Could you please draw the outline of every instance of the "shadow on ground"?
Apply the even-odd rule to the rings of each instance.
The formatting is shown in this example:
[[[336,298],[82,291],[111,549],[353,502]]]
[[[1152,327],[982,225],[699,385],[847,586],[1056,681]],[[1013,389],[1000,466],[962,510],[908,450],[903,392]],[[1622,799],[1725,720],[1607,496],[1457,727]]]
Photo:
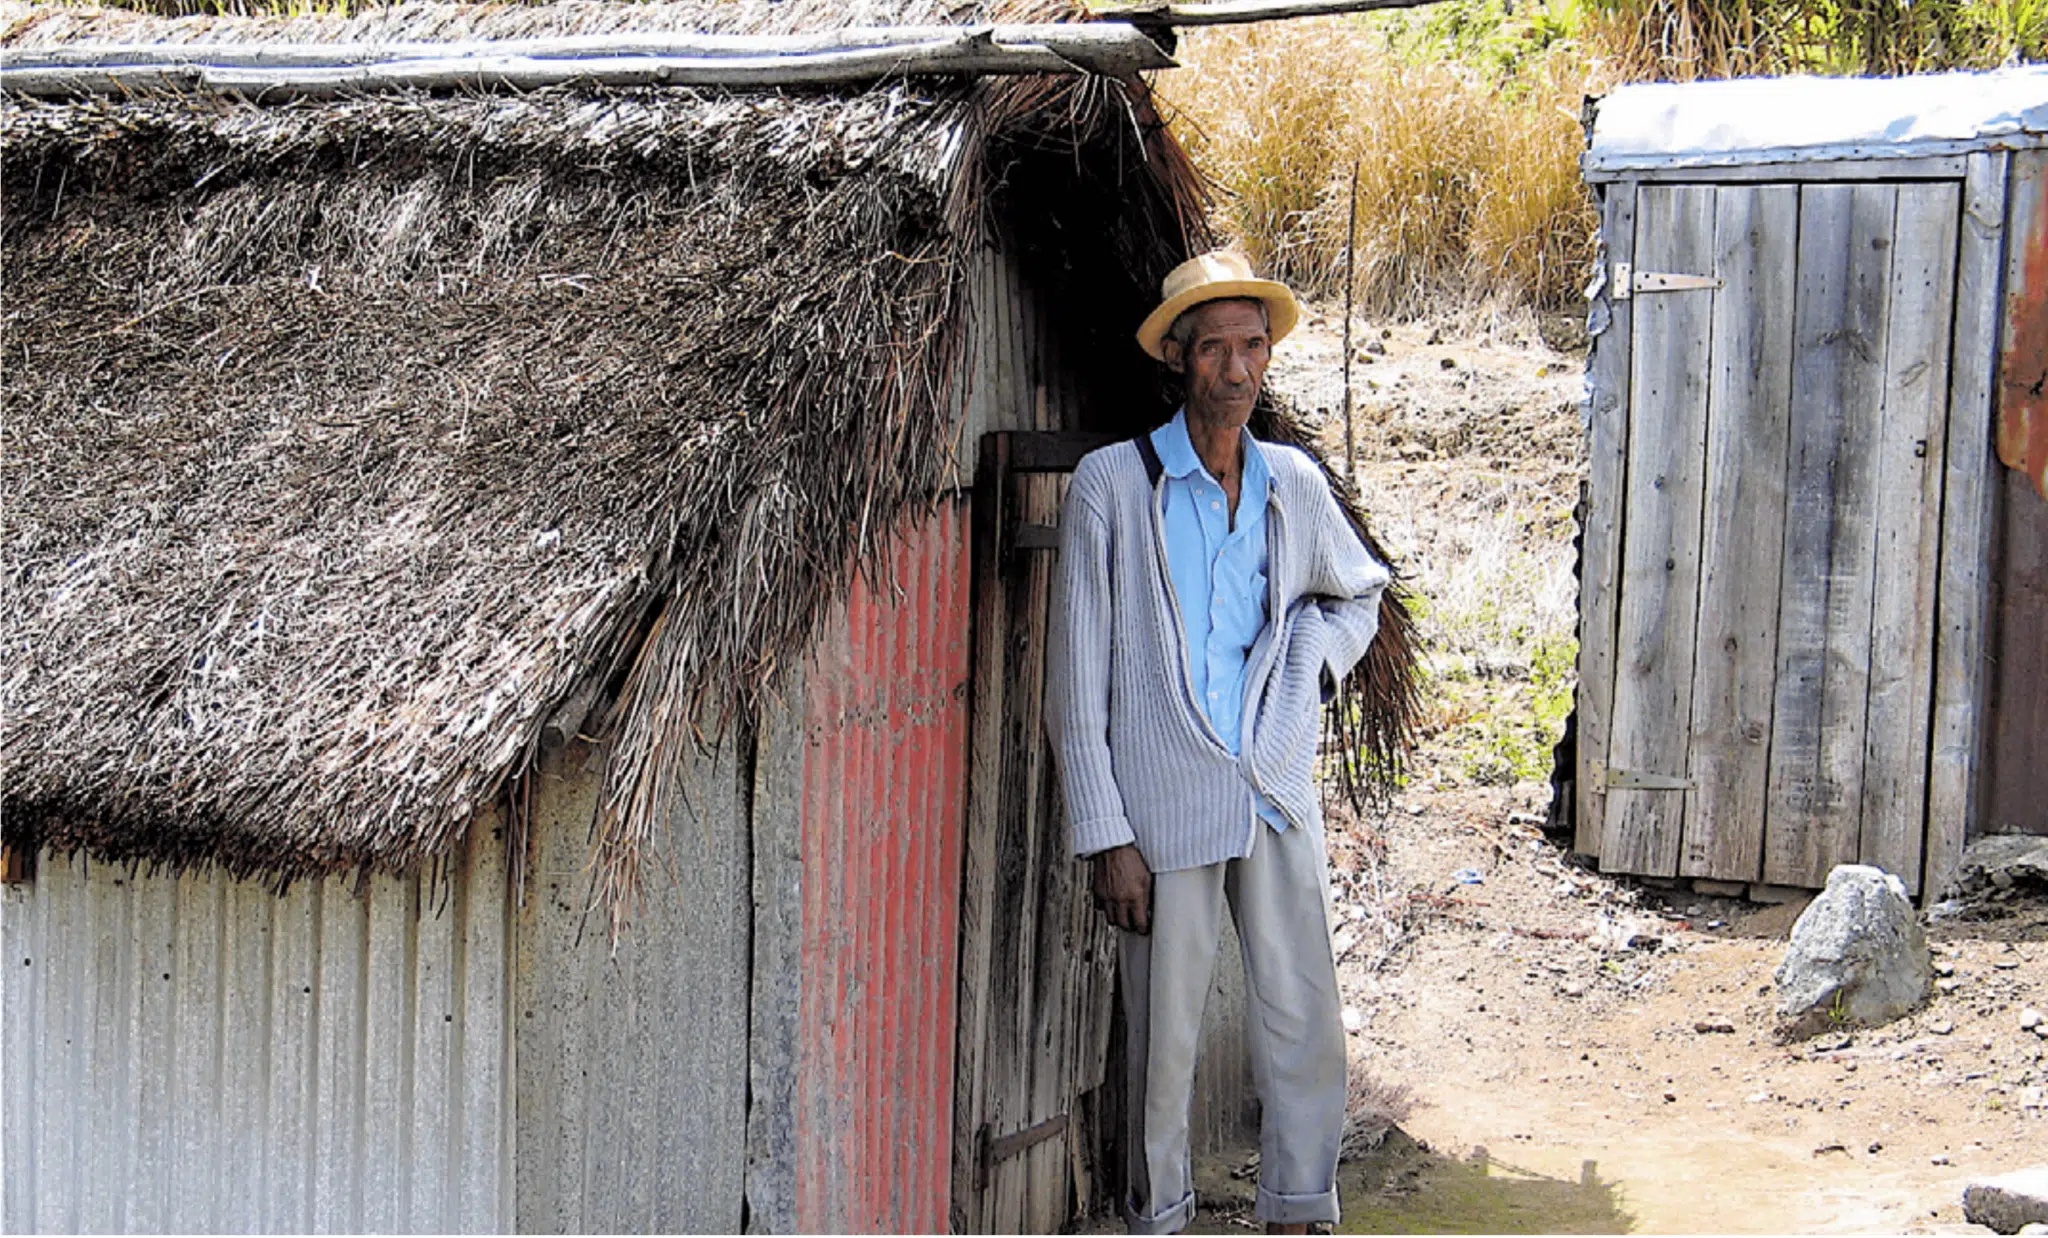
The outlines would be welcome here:
[[[1395,1129],[1376,1150],[1341,1166],[1339,1176],[1343,1220],[1335,1232],[1357,1234],[1410,1233],[1584,1234],[1629,1232],[1635,1219],[1622,1208],[1614,1183],[1601,1180],[1595,1163],[1587,1160],[1578,1179],[1564,1179],[1526,1170],[1477,1150],[1468,1159],[1449,1158]],[[1197,1169],[1197,1190],[1204,1207],[1189,1233],[1244,1233],[1263,1228],[1252,1217],[1254,1167],[1243,1162],[1233,1165],[1222,1158],[1207,1158]]]

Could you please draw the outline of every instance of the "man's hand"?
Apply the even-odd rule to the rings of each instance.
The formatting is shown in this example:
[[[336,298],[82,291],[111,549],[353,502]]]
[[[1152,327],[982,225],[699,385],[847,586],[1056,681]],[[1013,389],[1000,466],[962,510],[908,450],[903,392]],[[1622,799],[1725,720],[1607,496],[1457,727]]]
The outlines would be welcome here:
[[[1093,891],[1095,903],[1114,927],[1143,935],[1149,934],[1152,890],[1152,874],[1137,847],[1127,844],[1094,855]]]

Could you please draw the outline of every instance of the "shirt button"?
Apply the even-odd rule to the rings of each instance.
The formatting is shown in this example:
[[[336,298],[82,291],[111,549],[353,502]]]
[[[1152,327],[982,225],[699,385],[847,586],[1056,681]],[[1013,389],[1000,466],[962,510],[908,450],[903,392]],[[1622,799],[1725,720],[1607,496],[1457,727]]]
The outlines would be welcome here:
[[[1212,501],[1211,504],[1212,510],[1220,510],[1220,502]]]

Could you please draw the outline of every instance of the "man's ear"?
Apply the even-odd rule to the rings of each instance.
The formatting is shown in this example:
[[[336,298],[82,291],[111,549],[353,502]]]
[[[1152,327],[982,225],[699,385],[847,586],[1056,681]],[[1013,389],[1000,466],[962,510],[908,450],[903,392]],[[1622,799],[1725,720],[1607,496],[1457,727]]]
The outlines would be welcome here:
[[[1184,373],[1184,358],[1181,344],[1174,339],[1166,338],[1161,341],[1162,360],[1169,370],[1177,374]]]

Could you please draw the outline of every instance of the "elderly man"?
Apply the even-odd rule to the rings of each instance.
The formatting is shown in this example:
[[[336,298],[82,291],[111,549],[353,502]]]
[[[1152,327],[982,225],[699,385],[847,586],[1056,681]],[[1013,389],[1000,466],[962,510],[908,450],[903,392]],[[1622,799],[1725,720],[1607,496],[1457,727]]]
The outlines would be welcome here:
[[[1147,435],[1093,452],[1079,464],[1063,509],[1047,710],[1077,856],[1092,857],[1095,900],[1120,932],[1122,993],[1129,1032],[1129,1228],[1136,1234],[1180,1231],[1194,1215],[1187,1116],[1205,1000],[1226,902],[1238,930],[1248,984],[1248,1025],[1264,1119],[1257,1211],[1272,1233],[1338,1220],[1335,1174],[1346,1100],[1346,1052],[1327,916],[1327,868],[1314,767],[1322,701],[1368,650],[1388,572],[1360,543],[1315,463],[1299,449],[1257,441],[1246,431],[1274,343],[1296,325],[1300,307],[1285,285],[1255,277],[1243,256],[1220,250],[1180,265],[1163,281],[1164,300],[1138,331],[1139,344],[1180,378],[1185,402],[1172,421]]]

